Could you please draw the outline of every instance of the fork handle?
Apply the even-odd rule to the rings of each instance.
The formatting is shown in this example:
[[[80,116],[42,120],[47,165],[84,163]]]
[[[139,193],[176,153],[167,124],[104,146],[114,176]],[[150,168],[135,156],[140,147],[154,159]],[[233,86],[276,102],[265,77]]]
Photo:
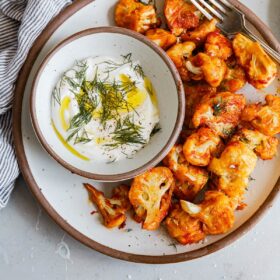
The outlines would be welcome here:
[[[246,36],[250,38],[250,39],[259,43],[270,56],[280,64],[280,53],[279,53],[273,49],[266,43],[257,36],[250,31],[250,30],[245,27],[244,28],[242,33]]]

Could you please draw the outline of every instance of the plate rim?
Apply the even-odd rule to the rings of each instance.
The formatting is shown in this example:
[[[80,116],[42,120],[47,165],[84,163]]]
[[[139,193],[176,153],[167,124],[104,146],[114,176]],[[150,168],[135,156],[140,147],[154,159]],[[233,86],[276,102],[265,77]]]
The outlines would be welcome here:
[[[183,126],[185,111],[185,97],[183,84],[178,71],[175,66],[167,55],[164,50],[152,42],[145,36],[136,32],[123,28],[112,26],[101,26],[99,27],[89,28],[75,33],[67,37],[58,44],[44,57],[35,74],[31,89],[29,101],[29,107],[32,125],[34,129],[35,134],[43,147],[48,153],[54,159],[65,168],[74,173],[80,176],[98,181],[109,182],[116,182],[130,179],[142,173],[161,162],[171,148],[176,142]],[[173,78],[176,88],[176,92],[178,99],[178,106],[176,119],[170,136],[162,148],[156,155],[143,165],[132,170],[120,174],[108,175],[89,172],[76,167],[71,163],[66,161],[50,146],[43,133],[38,122],[38,115],[36,106],[37,90],[39,81],[47,65],[56,53],[74,41],[90,35],[95,35],[100,33],[115,34],[120,34],[134,39],[144,44],[154,51],[155,56],[157,54],[168,68]]]
[[[12,131],[13,135],[15,150],[21,172],[27,184],[33,195],[52,219],[64,230],[71,236],[85,245],[103,254],[119,259],[132,262],[154,264],[160,264],[175,263],[194,259],[211,254],[229,245],[247,233],[264,215],[272,206],[274,202],[279,195],[280,191],[280,176],[275,185],[263,203],[250,218],[234,231],[221,239],[211,244],[196,250],[179,254],[151,256],[147,255],[141,255],[119,251],[101,244],[85,236],[65,221],[52,207],[41,192],[34,178],[26,157],[22,139],[21,122],[22,105],[23,95],[28,77],[34,62],[47,41],[57,28],[66,20],[82,8],[95,1],[93,0],[75,0],[72,4],[68,6],[50,22],[34,43],[29,53],[25,62],[20,71],[15,87],[15,96],[12,107],[13,123]],[[268,26],[255,14],[248,8],[237,0],[228,0],[234,5],[244,12],[249,22],[253,24],[261,34],[265,40],[269,42],[271,46],[280,52],[280,44]]]

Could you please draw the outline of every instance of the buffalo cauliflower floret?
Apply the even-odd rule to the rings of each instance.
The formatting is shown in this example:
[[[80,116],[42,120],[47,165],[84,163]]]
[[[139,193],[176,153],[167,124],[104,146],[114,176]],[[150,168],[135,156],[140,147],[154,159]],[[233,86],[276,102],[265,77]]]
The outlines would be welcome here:
[[[193,42],[186,42],[184,43],[179,43],[173,46],[169,49],[167,50],[167,54],[171,59],[175,65],[178,70],[181,77],[183,81],[187,81],[189,80],[189,76],[188,71],[186,67],[186,61],[192,54],[192,53],[196,46]]]
[[[206,83],[199,82],[194,84],[195,83],[184,84],[185,96],[186,101],[185,104],[186,104],[185,109],[185,120],[184,122],[187,127],[188,128],[192,128],[192,119],[196,106],[200,102],[202,97],[207,94],[214,93],[216,93],[216,88],[214,88],[210,86]]]
[[[214,87],[218,87],[224,78],[226,73],[227,67],[225,62],[219,58],[217,57],[211,57],[208,55],[204,53],[200,53],[195,56],[191,58],[186,62],[186,66],[187,70],[191,73],[190,75],[191,79],[196,80],[200,80],[204,79],[210,86]]]
[[[233,41],[233,47],[235,55],[238,59],[238,63],[244,68],[248,76],[248,80],[255,88],[260,89],[267,87],[274,79],[277,73],[277,67],[275,62],[271,59],[257,42],[253,42],[242,34],[237,34]]]
[[[184,144],[183,148],[183,152],[185,157],[187,161],[193,165],[198,166],[207,166],[209,163],[212,155],[216,152],[220,145],[221,141],[220,137],[211,130],[212,129],[202,127],[188,137]]]
[[[126,218],[125,212],[130,209],[131,206],[129,202],[128,197],[129,188],[125,185],[121,185],[113,189],[112,196],[110,199],[105,197],[103,192],[98,190],[90,184],[84,184],[85,188],[87,189],[90,194],[91,199],[96,205],[99,211],[102,216],[104,221],[104,225],[108,228],[112,228],[121,226],[125,222]]]
[[[238,65],[236,60],[232,58],[231,58],[226,61],[227,66],[227,70],[224,78],[218,89],[220,91],[224,91],[235,92],[239,90],[244,87],[247,81],[246,76],[244,69],[240,66]]]
[[[229,143],[224,150],[219,158],[213,158],[210,163],[208,169],[212,174],[213,183],[218,190],[222,191],[231,198],[236,201],[237,205],[242,201],[244,194],[249,182],[249,176],[253,171],[255,167],[257,161],[257,157],[255,153],[244,143],[240,141],[235,141]]]
[[[190,202],[182,200],[180,202],[182,209],[192,217],[201,221],[203,225],[202,227],[204,232],[207,234],[212,234],[214,235],[219,234],[223,234],[229,231],[233,226],[235,218],[234,215],[234,205],[229,197],[221,192],[217,191],[206,191],[204,200],[198,205],[194,204]]]
[[[184,199],[189,201],[193,201],[197,196],[201,190],[203,186],[198,184],[192,184],[187,181],[183,182],[179,180],[176,179],[175,181],[174,196],[180,199]]]
[[[214,18],[210,21],[209,22],[206,18],[195,30],[187,32],[188,33],[182,34],[182,36],[181,37],[183,41],[191,41],[198,45],[205,42],[206,38],[208,34],[215,31],[217,22]]]
[[[192,217],[187,213],[177,204],[168,216],[165,221],[166,228],[170,236],[175,239],[181,244],[184,245],[196,243],[204,239],[205,238],[205,234],[202,229],[202,223],[197,219]]]
[[[224,138],[226,138],[230,136],[234,129],[238,124],[240,117],[242,111],[245,106],[245,97],[240,94],[236,94],[228,92],[221,92],[223,93],[211,94],[205,95],[197,106],[195,112],[193,116],[193,125],[197,128],[201,126],[205,126],[210,128],[218,135]]]
[[[260,103],[247,105],[243,111],[241,117],[242,121],[248,122],[256,129],[262,133],[268,136],[273,136],[278,133],[280,133],[280,97],[275,96],[271,95],[267,95],[265,98],[267,104],[263,105]]]
[[[190,29],[192,29],[198,26],[199,24],[199,17],[200,13],[199,13],[194,5],[184,0],[165,0],[164,12],[167,23],[169,28],[174,35],[178,36]]]
[[[261,159],[266,160],[272,159],[276,154],[279,141],[276,137],[267,136],[258,131],[253,129],[242,128],[232,137],[231,141],[240,141],[244,143],[258,155]]]
[[[200,167],[194,166],[188,163],[184,156],[183,152],[183,148],[182,145],[175,145],[168,154],[163,161],[164,165],[171,169],[177,179],[178,180],[182,183],[187,183],[194,188],[197,192],[201,190],[207,182],[208,180],[208,174],[206,170]]]
[[[159,46],[165,50],[169,48],[177,42],[177,40],[176,36],[167,31],[163,29],[157,28],[155,29],[151,29],[146,32],[145,35],[151,40]]]
[[[119,0],[116,6],[115,11],[115,21],[117,26],[133,30],[140,33],[145,33],[148,29],[156,27],[157,23],[157,18],[155,9],[153,5],[146,5],[136,0]]]
[[[205,44],[205,53],[212,57],[217,57],[223,60],[225,60],[229,58],[232,54],[233,53],[232,48],[232,44],[230,40],[229,40],[223,35],[218,31],[216,31],[208,34]]]
[[[142,227],[147,230],[155,230],[159,227],[162,220],[164,219],[168,212],[174,187],[174,179],[172,173],[168,168],[164,167],[156,167],[145,173],[134,178],[129,193],[129,199],[135,211],[135,220],[139,222],[143,222]]]

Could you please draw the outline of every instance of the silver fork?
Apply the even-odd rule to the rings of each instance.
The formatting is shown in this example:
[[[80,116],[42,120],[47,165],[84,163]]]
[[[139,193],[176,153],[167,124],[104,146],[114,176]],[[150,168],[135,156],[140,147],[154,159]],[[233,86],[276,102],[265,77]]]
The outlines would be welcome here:
[[[242,33],[242,34],[259,43],[266,51],[269,54],[280,64],[280,54],[273,49],[267,44],[257,36],[252,33],[246,26],[245,15],[239,10],[226,0],[208,0],[207,2],[204,0],[190,0],[205,17],[209,20],[212,20],[215,16],[219,21],[216,26],[223,31],[227,36],[232,36],[238,33]],[[208,4],[211,3],[212,5]]]

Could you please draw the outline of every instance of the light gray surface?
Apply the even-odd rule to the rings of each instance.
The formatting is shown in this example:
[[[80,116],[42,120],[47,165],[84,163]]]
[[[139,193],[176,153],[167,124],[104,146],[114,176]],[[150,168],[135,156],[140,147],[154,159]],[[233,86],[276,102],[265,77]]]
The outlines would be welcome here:
[[[20,178],[7,208],[0,212],[0,280],[27,279],[31,280],[46,279],[59,279],[80,280],[95,279],[110,280],[133,279],[178,280],[185,279],[189,280],[194,279],[206,280],[227,279],[245,280],[251,279],[280,280],[280,200],[276,201],[274,206],[254,229],[234,244],[218,252],[203,258],[189,262],[169,265],[145,265],[129,263],[110,258],[96,252],[84,246],[67,235],[42,211],[29,192],[24,181]],[[243,0],[243,2],[253,9],[258,15],[272,27],[276,35],[280,40],[280,31],[279,27],[280,21],[280,0]]]

